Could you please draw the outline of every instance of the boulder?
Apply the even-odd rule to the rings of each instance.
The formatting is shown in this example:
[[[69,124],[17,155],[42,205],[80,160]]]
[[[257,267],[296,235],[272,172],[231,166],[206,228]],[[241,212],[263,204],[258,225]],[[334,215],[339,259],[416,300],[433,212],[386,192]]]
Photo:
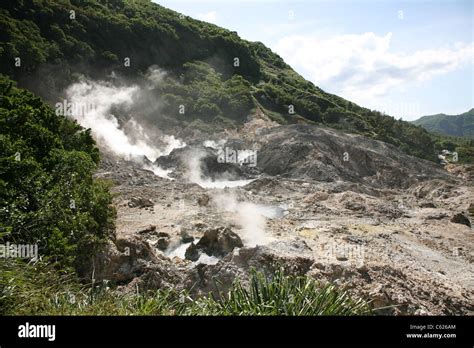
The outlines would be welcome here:
[[[469,227],[471,227],[471,225],[470,221],[468,217],[462,213],[457,213],[452,217],[450,221],[454,223],[463,224]]]
[[[158,259],[149,243],[136,236],[123,239],[117,239],[115,242],[109,241],[103,251],[95,255],[93,265],[89,271],[93,274],[96,280],[101,280],[106,279],[115,282],[127,282],[144,273],[147,268],[151,265],[157,263]]]
[[[181,239],[182,243],[189,243],[194,241],[194,237],[190,235],[186,232],[185,232],[181,234]]]
[[[130,208],[134,208],[136,207],[140,208],[153,207],[154,205],[153,201],[147,198],[137,197],[132,197],[128,203],[128,205]]]
[[[139,234],[152,234],[156,233],[156,226],[154,225],[150,225],[144,228],[139,230],[138,233]]]
[[[197,261],[199,258],[200,254],[198,249],[194,243],[191,243],[189,247],[186,249],[185,254],[185,258],[192,261]]]
[[[201,206],[207,206],[210,200],[210,197],[206,194],[202,194],[197,200],[198,204]]]
[[[167,249],[170,243],[170,242],[169,238],[163,237],[161,237],[157,240],[156,247],[159,249],[163,251]]]
[[[343,204],[345,208],[353,211],[362,212],[366,210],[366,209],[365,205],[359,202],[355,201],[347,201]]]
[[[301,275],[305,274],[310,270],[314,260],[312,257],[312,250],[308,247],[304,241],[291,240],[285,241],[272,242],[266,246],[244,247],[237,249],[223,257],[217,264],[202,264],[193,269],[188,275],[188,282],[194,285],[192,292],[203,295],[211,293],[217,296],[222,292],[226,292],[230,287],[235,279],[239,279],[243,284],[248,284],[249,276],[249,271],[252,269],[263,272],[266,276],[271,277],[277,269],[282,268],[285,274]]]
[[[204,251],[207,255],[212,256],[224,256],[229,253],[235,248],[243,247],[243,244],[239,236],[235,233],[229,228],[225,227],[219,227],[221,228],[211,229],[206,231],[203,236],[196,245],[197,248]]]

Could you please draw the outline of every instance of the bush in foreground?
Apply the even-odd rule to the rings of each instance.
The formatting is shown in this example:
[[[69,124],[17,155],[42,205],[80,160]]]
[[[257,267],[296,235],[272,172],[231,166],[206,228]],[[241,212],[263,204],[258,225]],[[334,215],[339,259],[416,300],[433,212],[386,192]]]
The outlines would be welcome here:
[[[338,289],[332,284],[322,286],[313,278],[306,276],[286,276],[281,269],[276,271],[271,279],[265,277],[262,273],[252,270],[250,276],[249,287],[245,287],[238,279],[233,285],[228,293],[222,293],[219,298],[207,297],[196,302],[193,310],[198,310],[193,314],[226,315],[274,315],[297,316],[338,315],[361,315],[370,313],[368,303],[360,299],[355,301],[345,292]]]
[[[55,262],[62,267],[74,268],[79,271],[86,265],[94,251],[98,249],[113,229],[114,211],[108,183],[92,178],[99,161],[99,153],[89,130],[85,130],[69,118],[59,115],[39,98],[24,90],[15,87],[12,81],[0,75],[0,234],[0,243],[37,244],[40,256]]]
[[[294,315],[298,316],[329,315],[362,315],[371,313],[368,303],[362,300],[354,300],[346,293],[331,285],[321,286],[314,279],[304,276],[285,276],[281,270],[277,271],[270,280],[257,271],[251,271],[249,286],[245,287],[241,282],[236,281],[227,293],[222,293],[217,299],[211,296],[195,299],[191,298],[187,292],[170,290],[159,290],[133,294],[121,294],[108,288],[105,283],[84,285],[79,283],[75,275],[61,273],[51,266],[42,263],[28,264],[13,260],[1,260],[0,265],[0,315]]]

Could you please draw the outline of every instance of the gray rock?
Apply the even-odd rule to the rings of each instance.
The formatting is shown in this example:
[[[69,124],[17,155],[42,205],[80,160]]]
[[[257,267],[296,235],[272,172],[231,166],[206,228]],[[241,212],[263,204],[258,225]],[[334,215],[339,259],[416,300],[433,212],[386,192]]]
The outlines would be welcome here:
[[[187,234],[183,234],[182,233],[181,238],[182,243],[188,243],[193,242],[195,238],[194,237]]]
[[[139,208],[153,207],[154,205],[153,201],[150,200],[150,199],[139,197],[132,197],[128,203],[128,206],[132,208],[138,207]]]
[[[458,213],[453,216],[450,221],[454,223],[463,224],[469,227],[471,227],[471,223],[468,217],[462,213]]]
[[[170,241],[169,238],[164,237],[160,237],[162,238],[159,238],[156,245],[158,249],[162,250],[163,251],[167,249],[169,245]]]
[[[156,233],[156,226],[154,225],[150,225],[138,231],[138,234],[152,234]]]
[[[197,261],[199,258],[200,254],[198,249],[194,243],[190,243],[192,244],[186,249],[185,254],[185,258],[192,261]]]
[[[239,236],[235,233],[229,228],[220,227],[222,228],[211,229],[206,231],[203,236],[196,245],[197,248],[203,250],[207,254],[211,256],[223,256],[231,252],[234,248],[238,247],[239,248],[244,246]]]
[[[267,276],[271,277],[277,269],[282,268],[285,274],[302,275],[307,273],[310,269],[314,261],[311,256],[311,250],[304,242],[298,241],[281,241],[267,246],[243,247],[228,254],[224,257],[215,265],[200,265],[189,274],[189,282],[198,285],[193,288],[193,292],[204,294],[212,293],[217,295],[222,291],[227,291],[235,279],[239,279],[243,284],[248,284],[249,271],[252,269],[263,272]]]
[[[210,200],[210,197],[206,194],[202,194],[197,200],[198,204],[201,206],[207,206]]]
[[[320,181],[331,182],[342,180],[354,183],[369,183],[371,187],[383,187],[406,188],[415,183],[429,179],[439,178],[447,180],[452,179],[449,174],[434,163],[420,159],[414,160],[395,146],[379,141],[356,135],[349,137],[338,131],[317,126],[299,124],[273,128],[265,132],[258,140],[263,144],[259,151],[257,168],[265,173],[273,176],[280,175],[284,177],[304,179],[314,179]]]
[[[423,202],[419,204],[419,207],[422,208],[436,208],[436,205],[432,202]]]

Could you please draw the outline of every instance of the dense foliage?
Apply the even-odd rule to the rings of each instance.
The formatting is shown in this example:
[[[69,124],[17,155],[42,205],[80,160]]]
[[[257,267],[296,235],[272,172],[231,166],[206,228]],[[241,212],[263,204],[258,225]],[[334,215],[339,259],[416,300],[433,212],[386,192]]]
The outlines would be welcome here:
[[[237,74],[226,80],[208,64],[201,62],[191,62],[183,65],[183,70],[178,79],[170,77],[158,85],[156,92],[164,101],[164,110],[167,115],[177,118],[181,118],[187,121],[192,121],[199,119],[214,124],[226,118],[230,127],[235,126],[235,122],[241,122],[245,120],[254,104],[250,90],[251,84],[241,76]],[[180,114],[180,106],[184,106],[183,115]]]
[[[412,123],[421,126],[431,132],[435,132],[440,134],[457,137],[465,137],[474,139],[474,108],[460,115],[450,115],[440,114],[428,116],[424,116]]]
[[[181,104],[186,106],[188,118],[184,119],[193,126],[207,127],[210,132],[214,129],[208,126],[213,123],[224,128],[239,126],[254,107],[261,107],[267,115],[280,123],[311,122],[323,123],[331,127],[357,133],[388,142],[415,156],[436,160],[436,140],[423,128],[365,108],[323,91],[297,74],[278,56],[261,43],[242,40],[236,33],[187,17],[146,0],[13,0],[0,3],[0,71],[50,101],[56,101],[59,92],[75,79],[75,73],[104,78],[112,71],[136,80],[153,64],[165,69],[176,79],[156,91],[167,101],[166,113],[174,116]],[[21,58],[21,66],[15,66],[15,58]],[[470,146],[464,153],[469,154],[474,150]],[[130,65],[125,65],[128,57]]]
[[[54,110],[29,92],[15,88],[12,81],[0,76],[0,241],[21,244],[37,244],[41,257],[57,262],[63,266],[85,266],[89,256],[106,237],[113,224],[113,210],[111,206],[111,197],[106,183],[93,179],[92,175],[99,160],[99,155],[89,131],[83,129],[76,123],[54,112]]]

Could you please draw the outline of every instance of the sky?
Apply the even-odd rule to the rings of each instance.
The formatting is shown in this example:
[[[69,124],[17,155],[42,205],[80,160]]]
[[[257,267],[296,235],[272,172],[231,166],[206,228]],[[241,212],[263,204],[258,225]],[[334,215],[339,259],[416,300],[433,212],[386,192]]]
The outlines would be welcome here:
[[[153,0],[161,5],[197,19],[203,20],[237,32],[241,38],[251,41],[260,41],[277,53],[300,74],[327,92],[337,94],[362,106],[381,111],[398,118],[413,120],[422,116],[441,113],[452,114],[462,113],[474,107],[474,0],[259,0]]]

